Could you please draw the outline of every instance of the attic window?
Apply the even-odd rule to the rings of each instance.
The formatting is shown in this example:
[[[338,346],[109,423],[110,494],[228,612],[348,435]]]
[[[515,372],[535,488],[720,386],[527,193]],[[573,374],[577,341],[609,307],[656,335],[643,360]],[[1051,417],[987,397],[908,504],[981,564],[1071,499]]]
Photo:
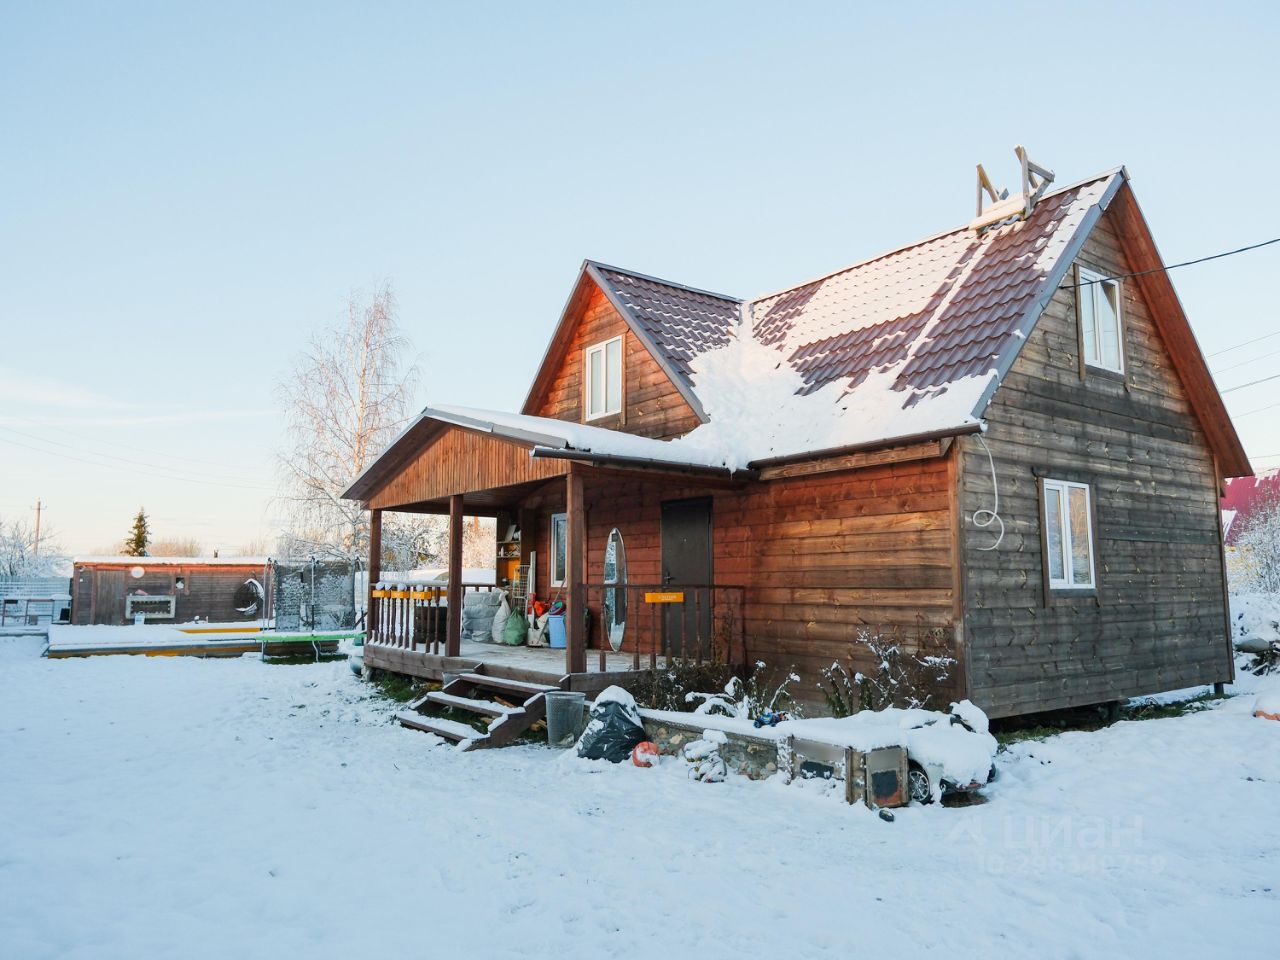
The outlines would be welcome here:
[[[1119,282],[1082,267],[1079,271],[1078,291],[1083,355],[1087,365],[1123,374],[1123,348],[1121,327]]]
[[[586,401],[586,419],[594,419],[619,414],[622,408],[622,337],[615,338],[587,348],[584,357]]]

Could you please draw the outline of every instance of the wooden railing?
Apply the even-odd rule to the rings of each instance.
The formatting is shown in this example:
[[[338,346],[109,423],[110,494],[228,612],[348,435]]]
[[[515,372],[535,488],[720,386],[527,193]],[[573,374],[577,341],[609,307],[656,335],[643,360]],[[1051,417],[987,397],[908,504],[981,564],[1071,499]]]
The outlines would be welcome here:
[[[379,581],[370,592],[370,616],[367,621],[372,625],[367,642],[408,650],[423,648],[427,653],[442,654],[446,646],[448,582],[433,580],[413,583]],[[493,584],[462,583],[463,593],[501,589]]]
[[[617,657],[629,657],[632,669],[657,668],[660,658],[693,663],[725,663],[737,666],[746,662],[743,634],[743,605],[745,590],[742,586],[710,584],[613,584],[591,583],[582,585],[590,621],[587,633],[588,656],[597,653],[600,670],[616,669]],[[618,627],[609,612],[623,602],[625,614]]]

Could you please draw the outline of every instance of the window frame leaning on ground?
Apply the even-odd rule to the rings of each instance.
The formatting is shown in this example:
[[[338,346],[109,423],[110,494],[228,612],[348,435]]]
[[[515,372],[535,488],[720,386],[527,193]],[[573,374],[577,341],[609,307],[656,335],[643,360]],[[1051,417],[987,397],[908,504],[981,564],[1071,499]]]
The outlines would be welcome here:
[[[1039,477],[1038,489],[1040,504],[1041,548],[1044,584],[1047,596],[1058,595],[1091,595],[1097,592],[1097,566],[1095,521],[1094,517],[1095,505],[1092,484],[1083,481],[1062,479],[1054,477]],[[1084,491],[1083,531],[1088,552],[1088,582],[1077,581],[1072,566],[1073,549],[1080,532],[1073,525],[1070,504],[1072,490]],[[1062,565],[1060,577],[1054,577],[1051,564],[1052,552],[1050,545],[1051,525],[1056,521],[1060,525],[1058,557]],[[1050,503],[1050,491],[1056,492],[1057,508]]]
[[[623,359],[624,345],[623,336],[619,335],[584,348],[583,354],[583,381],[584,395],[583,406],[586,420],[596,420],[621,414],[623,403]],[[600,356],[600,373],[602,380],[600,387],[600,408],[593,407],[594,388],[596,380],[591,360],[594,356]],[[615,343],[618,347],[614,359],[617,368],[611,370],[609,347]],[[610,402],[610,386],[615,387],[616,397],[614,404]]]

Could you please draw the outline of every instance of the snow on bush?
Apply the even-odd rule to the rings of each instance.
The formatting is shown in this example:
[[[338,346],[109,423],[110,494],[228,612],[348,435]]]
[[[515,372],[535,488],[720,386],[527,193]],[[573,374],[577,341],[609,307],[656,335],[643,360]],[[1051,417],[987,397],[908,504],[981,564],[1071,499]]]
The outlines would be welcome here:
[[[1280,595],[1263,593],[1239,593],[1230,595],[1230,603],[1233,643],[1238,650],[1249,658],[1243,668],[1256,675],[1273,672],[1280,664]]]

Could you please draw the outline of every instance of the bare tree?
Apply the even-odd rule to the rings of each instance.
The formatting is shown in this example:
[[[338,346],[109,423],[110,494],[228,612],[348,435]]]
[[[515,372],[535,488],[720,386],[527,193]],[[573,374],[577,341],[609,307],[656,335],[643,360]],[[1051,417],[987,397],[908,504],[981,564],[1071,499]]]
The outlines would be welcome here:
[[[179,537],[157,540],[153,541],[148,548],[148,555],[155,557],[198,557],[203,555],[204,549],[201,543],[193,537]]]
[[[1270,500],[1257,505],[1244,520],[1243,527],[1236,538],[1235,544],[1228,552],[1228,569],[1230,584],[1233,591],[1245,592],[1280,593],[1280,501]]]
[[[37,577],[53,575],[56,566],[63,554],[56,542],[56,533],[45,528],[37,545],[33,526],[25,521],[17,520],[5,522],[0,518],[0,576],[17,577]]]
[[[352,294],[338,322],[313,336],[298,358],[289,376],[278,385],[278,395],[285,407],[289,443],[279,457],[284,499],[288,508],[288,526],[280,545],[285,552],[345,558],[367,553],[368,519],[358,503],[340,500],[340,493],[377,457],[408,421],[407,408],[417,380],[417,365],[405,362],[410,346],[398,329],[396,299],[389,283],[384,283],[367,296]]]

